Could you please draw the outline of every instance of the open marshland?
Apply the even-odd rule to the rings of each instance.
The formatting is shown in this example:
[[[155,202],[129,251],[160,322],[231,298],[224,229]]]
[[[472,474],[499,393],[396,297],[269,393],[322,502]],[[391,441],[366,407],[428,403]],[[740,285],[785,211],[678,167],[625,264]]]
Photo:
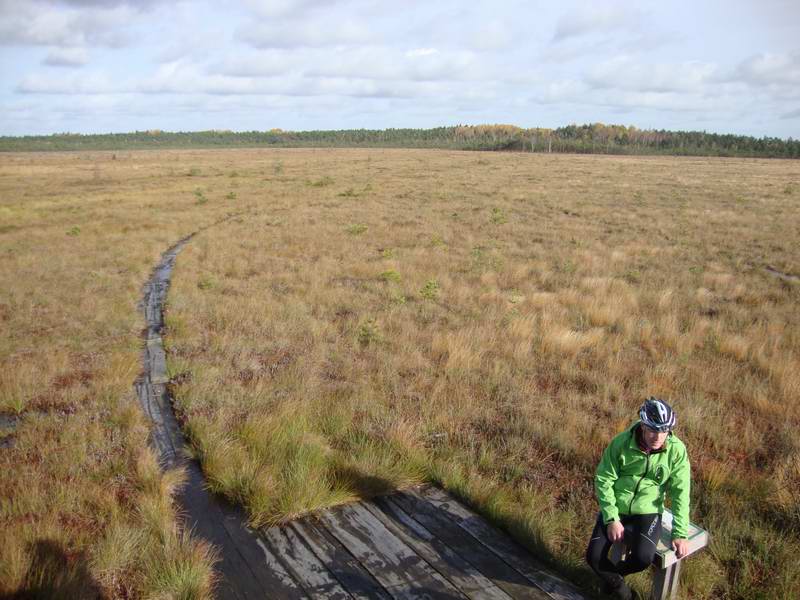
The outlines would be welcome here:
[[[166,342],[175,408],[212,488],[245,506],[254,526],[280,522],[322,507],[424,481],[436,482],[460,496],[577,581],[591,581],[581,560],[595,516],[592,475],[602,449],[614,434],[632,422],[643,397],[652,394],[671,399],[693,464],[692,518],[712,532],[711,547],[688,560],[683,572],[685,593],[692,598],[792,598],[800,595],[800,437],[800,280],[800,163],[748,159],[650,158],[400,150],[225,150],[0,155],[0,436],[0,593],[57,587],[75,596],[144,597],[204,597],[211,586],[211,550],[177,531],[171,496],[182,474],[161,474],[147,445],[147,425],[131,388],[141,369],[141,287],[162,252],[183,236],[211,224],[179,254],[168,299]],[[634,582],[644,592],[648,578],[640,575]]]

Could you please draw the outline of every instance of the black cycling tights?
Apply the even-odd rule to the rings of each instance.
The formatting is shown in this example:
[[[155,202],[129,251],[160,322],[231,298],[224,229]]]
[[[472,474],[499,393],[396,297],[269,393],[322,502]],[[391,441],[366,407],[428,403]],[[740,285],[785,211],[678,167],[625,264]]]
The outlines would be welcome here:
[[[620,517],[621,522],[625,529],[624,540],[628,550],[625,559],[616,566],[609,560],[608,555],[612,543],[607,536],[607,526],[603,523],[602,514],[599,515],[588,546],[586,556],[586,561],[597,574],[612,587],[617,587],[621,582],[620,576],[624,576],[644,570],[652,563],[656,550],[656,545],[661,533],[661,514],[624,515]]]

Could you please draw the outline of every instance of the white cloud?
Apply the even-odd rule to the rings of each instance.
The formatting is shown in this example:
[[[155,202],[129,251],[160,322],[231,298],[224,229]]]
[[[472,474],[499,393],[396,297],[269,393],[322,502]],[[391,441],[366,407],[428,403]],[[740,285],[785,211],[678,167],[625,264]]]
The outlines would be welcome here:
[[[618,87],[603,86],[599,87],[591,85],[582,80],[574,79],[565,79],[547,83],[541,86],[532,99],[536,102],[542,104],[578,105],[630,112],[646,110],[647,111],[693,113],[733,111],[737,104],[737,96],[729,94],[723,88],[712,94],[707,89],[685,90],[651,89],[638,89],[633,85]]]
[[[565,79],[567,80],[553,81],[542,85],[539,91],[535,96],[535,100],[540,103],[547,104],[553,104],[567,102],[578,102],[586,99],[587,85],[581,81],[573,79]]]
[[[441,51],[430,48],[419,48],[404,52],[378,47],[364,47],[366,48],[347,49],[321,55],[315,60],[308,62],[304,72],[310,76],[339,77],[391,81],[407,80],[416,82],[437,81],[463,81],[491,77],[475,55],[470,52]]]
[[[406,52],[404,56],[411,58],[419,57],[428,56],[438,53],[438,50],[435,48],[416,48]]]
[[[69,47],[65,48],[52,48],[44,60],[44,64],[49,66],[68,67],[80,67],[86,65],[89,60],[89,54],[85,48],[77,47]]]
[[[344,19],[339,22],[333,23],[327,21],[295,20],[286,20],[248,25],[239,30],[237,36],[240,40],[257,48],[279,48],[320,47],[362,44],[377,41],[377,36],[371,29],[367,23],[352,19]]]
[[[304,59],[297,50],[293,51],[285,49],[267,49],[253,52],[239,53],[227,56],[209,66],[211,73],[240,77],[270,77],[299,71]],[[313,56],[318,56],[315,51]],[[306,52],[306,58],[310,53]]]
[[[62,76],[55,76],[48,74],[33,74],[25,76],[19,83],[17,87],[18,92],[30,94],[86,94],[90,95],[99,94],[109,94],[130,91],[119,81],[101,73]]]
[[[589,41],[579,40],[574,40],[569,43],[563,43],[553,44],[544,49],[543,53],[539,57],[541,61],[551,64],[567,63],[567,62],[599,56],[606,54],[613,45],[613,40],[609,39],[602,39]]]
[[[567,13],[558,20],[553,40],[557,42],[572,38],[601,33],[605,33],[633,29],[640,24],[643,15],[638,9],[627,6],[608,4],[601,4],[596,6],[584,7]]]
[[[172,0],[44,0],[53,5],[64,5],[80,7],[115,7],[123,5],[130,6],[134,8],[145,9],[157,4],[167,4]]]
[[[688,112],[693,113],[730,111],[733,107],[726,102],[724,97],[711,97],[699,95],[670,92],[640,91],[632,91],[621,94],[606,95],[599,98],[597,104],[613,107],[622,107],[632,109],[645,109],[672,112]]]
[[[282,17],[301,14],[320,7],[332,6],[336,3],[335,0],[245,0],[244,4],[258,15],[268,18],[275,17]]]
[[[77,10],[69,7],[55,6],[39,2],[17,3],[5,1],[0,6],[0,45],[100,46],[118,48],[128,44],[133,40],[128,28],[139,14],[138,10],[128,5],[119,3],[108,7],[96,7]]]
[[[221,74],[209,74],[199,65],[181,61],[161,65],[152,76],[121,80],[106,73],[96,72],[81,76],[76,75],[58,76],[40,74],[28,75],[18,85],[18,91],[26,94],[99,95],[128,94],[179,95],[203,94],[229,96],[263,95],[301,97],[340,96],[358,98],[406,98],[434,96],[448,91],[447,84],[437,81],[416,81],[382,80],[319,75],[312,77],[295,74],[269,78],[247,77],[237,77]]]
[[[470,81],[501,78],[505,69],[496,68],[492,70],[480,55],[469,51],[440,50],[436,48],[422,47],[405,50],[388,47],[366,45],[357,47],[313,48],[273,48],[243,53],[232,53],[209,66],[210,73],[235,77],[247,77],[258,78],[288,75],[302,75],[308,79],[319,78],[339,78],[359,80],[426,82]]]
[[[471,36],[470,43],[472,47],[480,50],[491,51],[504,50],[508,48],[516,41],[517,35],[514,27],[505,20],[498,19],[494,19],[482,26]]]
[[[754,86],[779,84],[800,85],[800,51],[792,53],[762,53],[752,56],[740,63],[735,72],[734,77],[744,82]]]
[[[220,52],[219,45],[209,44],[208,40],[225,40],[225,33],[222,29],[210,27],[201,31],[194,27],[194,35],[171,38],[165,42],[165,45],[155,49],[153,53],[154,60],[160,63],[167,63],[189,58],[197,59],[217,56]],[[180,27],[192,28],[192,24],[187,24]]]
[[[705,84],[711,81],[717,71],[716,65],[694,61],[673,64],[665,63],[650,63],[640,62],[628,56],[618,56],[590,68],[586,78],[588,84],[596,88],[612,88],[637,92],[700,92]]]

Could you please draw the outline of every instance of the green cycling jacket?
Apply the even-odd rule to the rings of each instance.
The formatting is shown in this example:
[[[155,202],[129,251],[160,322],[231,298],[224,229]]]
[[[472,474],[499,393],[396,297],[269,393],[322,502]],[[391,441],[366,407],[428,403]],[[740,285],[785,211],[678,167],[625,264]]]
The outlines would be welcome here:
[[[673,433],[668,436],[661,450],[647,454],[640,449],[636,439],[638,422],[615,437],[604,451],[595,476],[595,488],[604,522],[608,523],[619,519],[620,515],[663,513],[665,493],[669,491],[673,516],[672,539],[686,538],[688,531],[690,495],[690,465],[685,445]]]

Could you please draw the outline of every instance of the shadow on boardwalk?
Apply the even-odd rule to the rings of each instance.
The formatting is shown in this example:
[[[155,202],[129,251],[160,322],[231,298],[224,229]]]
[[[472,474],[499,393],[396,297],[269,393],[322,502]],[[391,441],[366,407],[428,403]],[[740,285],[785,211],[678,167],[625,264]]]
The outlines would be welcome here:
[[[579,599],[584,597],[576,588],[549,572],[527,551],[441,490],[433,487],[422,487],[359,503],[341,506],[287,525],[262,531],[265,560],[281,567],[287,598],[421,598],[440,599],[463,598],[499,599]]]

